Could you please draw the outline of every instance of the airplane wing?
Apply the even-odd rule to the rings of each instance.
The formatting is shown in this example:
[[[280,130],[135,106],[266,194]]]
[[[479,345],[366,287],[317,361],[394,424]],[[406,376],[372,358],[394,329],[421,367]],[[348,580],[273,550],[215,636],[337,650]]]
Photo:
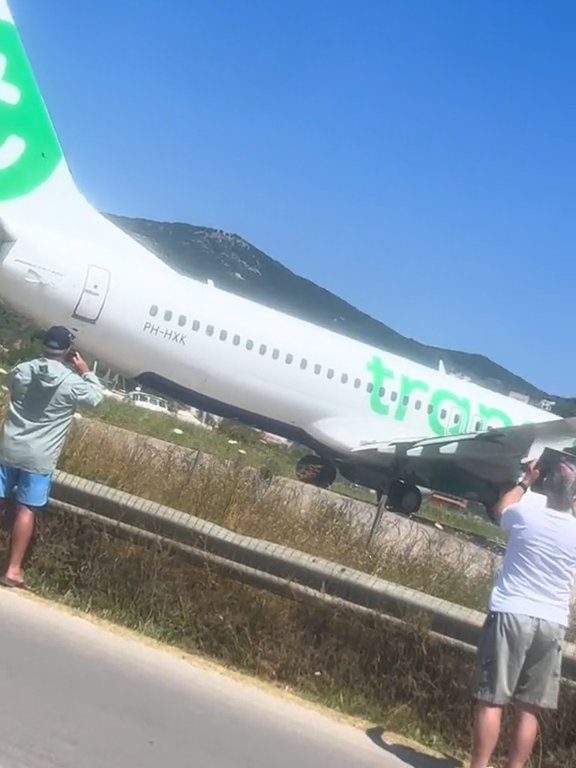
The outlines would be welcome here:
[[[392,463],[401,469],[402,474],[411,476],[416,484],[465,496],[468,489],[496,489],[507,483],[516,481],[520,473],[522,463],[539,457],[546,446],[562,450],[576,447],[576,417],[491,430],[480,433],[471,433],[433,438],[398,439],[387,442],[371,442],[359,446],[352,451],[360,460],[389,470]]]

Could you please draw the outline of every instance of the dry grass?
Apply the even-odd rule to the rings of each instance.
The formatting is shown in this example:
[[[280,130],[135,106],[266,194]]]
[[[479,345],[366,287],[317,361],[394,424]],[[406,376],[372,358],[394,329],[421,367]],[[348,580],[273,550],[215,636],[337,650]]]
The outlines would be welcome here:
[[[492,574],[488,572],[478,575],[473,553],[465,547],[452,551],[450,560],[441,556],[423,540],[392,540],[389,544],[369,549],[366,545],[366,531],[351,518],[343,515],[336,502],[314,497],[303,512],[301,500],[286,492],[285,488],[263,478],[260,472],[245,469],[234,463],[221,463],[203,455],[184,451],[164,443],[155,445],[124,432],[82,423],[76,425],[61,464],[64,470],[161,503],[213,522],[243,534],[283,544],[434,595],[466,606],[483,610],[486,604]]]

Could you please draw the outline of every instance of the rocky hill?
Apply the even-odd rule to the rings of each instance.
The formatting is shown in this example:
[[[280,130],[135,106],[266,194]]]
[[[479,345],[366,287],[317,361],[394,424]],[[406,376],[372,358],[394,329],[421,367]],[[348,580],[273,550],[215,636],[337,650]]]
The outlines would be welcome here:
[[[534,402],[549,397],[557,402],[557,410],[563,415],[576,414],[576,400],[552,396],[482,355],[428,346],[402,335],[314,283],[299,276],[239,236],[220,230],[180,223],[167,223],[108,215],[112,221],[155,253],[179,272],[203,280],[212,279],[217,286],[338,332],[434,367],[442,360],[447,370],[503,393],[515,392],[529,396]]]

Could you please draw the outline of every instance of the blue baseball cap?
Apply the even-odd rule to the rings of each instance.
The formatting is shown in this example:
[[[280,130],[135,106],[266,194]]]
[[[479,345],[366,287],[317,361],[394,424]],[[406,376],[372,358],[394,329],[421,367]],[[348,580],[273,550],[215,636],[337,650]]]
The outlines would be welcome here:
[[[64,351],[70,348],[75,337],[68,329],[62,326],[53,326],[46,331],[43,340],[43,345],[46,349],[54,351]]]

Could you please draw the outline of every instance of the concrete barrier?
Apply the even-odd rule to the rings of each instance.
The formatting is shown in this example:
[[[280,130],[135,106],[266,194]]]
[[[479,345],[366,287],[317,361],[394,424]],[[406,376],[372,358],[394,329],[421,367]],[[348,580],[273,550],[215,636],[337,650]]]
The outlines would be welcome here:
[[[281,545],[241,535],[217,525],[182,512],[81,478],[58,472],[55,477],[53,496],[56,501],[96,513],[120,525],[127,525],[153,535],[157,535],[207,554],[345,602],[349,605],[378,612],[402,620],[423,615],[431,632],[470,646],[475,646],[484,618],[484,614],[340,565]],[[565,654],[564,676],[576,681],[576,647],[570,645]]]

